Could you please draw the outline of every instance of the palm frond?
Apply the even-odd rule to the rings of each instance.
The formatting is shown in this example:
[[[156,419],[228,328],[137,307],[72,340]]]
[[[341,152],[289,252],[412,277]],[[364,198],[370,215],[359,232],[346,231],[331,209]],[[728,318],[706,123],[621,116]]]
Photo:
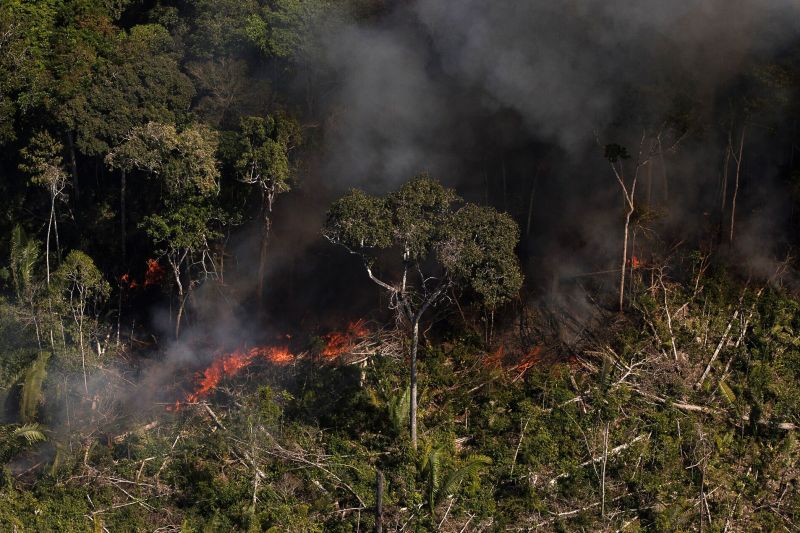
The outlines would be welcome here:
[[[468,457],[462,466],[449,472],[447,476],[443,479],[436,492],[435,503],[439,503],[446,497],[454,493],[460,483],[466,478],[478,473],[483,467],[493,464],[490,457],[475,454]]]
[[[35,423],[29,423],[18,427],[12,432],[12,436],[17,439],[24,439],[28,445],[32,445],[38,442],[42,442],[46,440],[46,436],[42,430],[40,425]]]
[[[20,415],[23,421],[27,422],[31,422],[35,419],[37,410],[41,397],[42,386],[47,374],[47,363],[50,357],[50,352],[42,351],[25,372],[24,379],[22,383],[22,392],[20,402]]]
[[[402,431],[409,419],[410,405],[410,387],[407,386],[402,394],[396,396],[390,400],[389,407],[389,413],[394,429],[399,433]]]
[[[34,270],[39,258],[39,247],[36,241],[27,237],[20,225],[16,225],[11,232],[10,241],[10,268],[14,287],[17,298],[20,299],[29,292],[33,283]]]
[[[723,381],[719,381],[719,389],[729,404],[733,405],[736,400],[736,396],[734,392],[728,384]]]

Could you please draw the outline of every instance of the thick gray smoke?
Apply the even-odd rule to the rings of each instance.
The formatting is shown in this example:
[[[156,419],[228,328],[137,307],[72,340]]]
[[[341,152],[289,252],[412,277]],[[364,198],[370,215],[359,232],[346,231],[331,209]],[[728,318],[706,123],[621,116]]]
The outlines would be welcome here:
[[[336,27],[325,40],[326,60],[342,80],[332,101],[338,112],[331,129],[329,155],[332,170],[348,182],[403,179],[421,168],[445,168],[459,158],[451,149],[469,139],[480,149],[481,133],[461,130],[479,113],[507,107],[519,113],[533,136],[555,141],[570,150],[579,148],[618,114],[631,85],[686,83],[700,96],[711,94],[750,58],[776,50],[798,36],[800,28],[800,4],[791,0],[646,0],[631,2],[621,0],[571,0],[554,2],[546,0],[420,0],[403,4],[386,20],[371,27],[348,25]]]
[[[424,170],[465,191],[471,199],[490,202],[513,213],[527,234],[527,220],[534,220],[527,244],[543,258],[557,264],[560,275],[613,265],[620,250],[622,199],[597,142],[620,142],[633,149],[644,127],[656,129],[679,95],[702,113],[719,115],[720,93],[754,63],[781,51],[800,37],[800,3],[792,0],[563,0],[417,0],[397,3],[391,12],[376,22],[338,25],[324,38],[325,64],[339,81],[326,102],[331,115],[326,131],[325,176],[340,186],[384,190]],[[690,141],[649,169],[648,182],[640,184],[640,203],[661,204],[664,231],[696,236],[713,224],[725,144],[720,123],[718,129]],[[755,253],[749,243],[773,242],[777,229],[763,214],[785,211],[780,203],[768,208],[740,202],[743,253]],[[774,168],[763,168],[748,157],[742,178],[754,192],[751,201],[786,197],[774,191]],[[771,149],[753,138],[746,150]]]

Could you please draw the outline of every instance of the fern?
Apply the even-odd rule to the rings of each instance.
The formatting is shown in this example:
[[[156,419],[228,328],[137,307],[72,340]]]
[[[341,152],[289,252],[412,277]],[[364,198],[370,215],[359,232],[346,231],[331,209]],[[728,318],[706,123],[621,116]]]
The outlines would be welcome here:
[[[390,419],[394,428],[397,433],[401,433],[409,419],[410,403],[410,387],[406,387],[403,393],[392,398],[389,403],[389,413]]]
[[[10,239],[10,267],[13,284],[17,298],[21,300],[29,295],[33,285],[34,270],[40,254],[38,243],[34,240],[27,238],[20,225],[16,225],[12,231]]]
[[[446,497],[454,493],[458,486],[464,479],[472,476],[480,472],[482,468],[492,464],[491,458],[481,455],[470,455],[463,465],[457,469],[451,470],[438,487],[436,493],[435,503],[438,504]]]
[[[441,448],[431,448],[428,444],[429,449],[426,458],[424,472],[427,479],[427,495],[430,508],[432,513],[435,506],[436,500],[436,495],[439,487],[441,464]]]
[[[45,441],[46,437],[39,424],[29,423],[18,427],[12,432],[12,437],[19,439],[24,439],[28,445],[32,445],[36,443]]]
[[[38,424],[28,424],[20,425],[12,424],[0,426],[0,463],[4,464],[11,460],[20,451],[37,443],[46,440],[46,436]]]
[[[434,448],[428,443],[422,455],[419,470],[426,482],[426,494],[430,511],[434,513],[435,507],[448,496],[454,493],[463,480],[476,474],[485,466],[493,464],[489,457],[482,455],[470,455],[460,467],[452,469],[442,479],[442,459],[443,447]]]

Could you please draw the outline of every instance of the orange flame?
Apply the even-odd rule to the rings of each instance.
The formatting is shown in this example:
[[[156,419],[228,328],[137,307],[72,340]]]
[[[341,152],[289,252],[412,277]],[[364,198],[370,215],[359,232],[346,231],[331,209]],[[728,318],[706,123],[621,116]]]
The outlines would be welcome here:
[[[521,358],[520,362],[514,368],[521,374],[525,372],[530,368],[538,363],[540,360],[541,347],[537,347],[539,346],[533,348]]]
[[[147,259],[147,268],[144,279],[144,286],[147,287],[160,284],[163,280],[165,275],[165,272],[156,259]]]
[[[366,328],[364,319],[349,323],[347,329],[343,332],[334,332],[321,337],[325,340],[326,344],[320,353],[321,356],[327,358],[334,358],[345,354],[354,347],[355,343],[360,339],[368,335],[370,331]]]
[[[517,359],[515,364],[508,366],[504,365],[505,349],[505,345],[500,345],[494,352],[486,354],[483,359],[483,365],[487,368],[505,368],[508,370],[518,371],[520,375],[535,365],[540,362],[541,347],[534,347]]]
[[[283,345],[274,346],[267,345],[253,347],[248,349],[242,348],[220,355],[205,369],[197,373],[197,384],[193,392],[187,395],[185,401],[177,400],[174,405],[167,406],[167,411],[178,411],[184,403],[194,403],[207,396],[218,387],[222,380],[228,377],[233,377],[259,359],[264,360],[276,366],[287,366],[298,360],[301,356],[292,353],[287,346]],[[324,336],[326,344],[320,354],[326,358],[334,358],[346,353],[353,348],[357,340],[369,334],[369,330],[365,326],[365,321],[359,320],[350,323],[344,333],[335,332]],[[163,273],[155,260],[150,260],[148,272],[152,269]],[[291,335],[287,334],[281,337],[291,340]]]
[[[121,288],[133,289],[137,288],[138,284],[135,280],[130,277],[129,273],[125,273],[119,278]]]
[[[296,356],[289,351],[288,347],[282,346],[256,346],[248,350],[238,349],[223,355],[213,361],[211,365],[204,370],[197,373],[197,386],[194,391],[186,397],[185,403],[194,403],[211,393],[220,383],[224,378],[234,376],[260,358],[278,366],[287,366],[296,360]],[[183,403],[179,400],[172,406],[167,407],[168,411],[178,411]]]

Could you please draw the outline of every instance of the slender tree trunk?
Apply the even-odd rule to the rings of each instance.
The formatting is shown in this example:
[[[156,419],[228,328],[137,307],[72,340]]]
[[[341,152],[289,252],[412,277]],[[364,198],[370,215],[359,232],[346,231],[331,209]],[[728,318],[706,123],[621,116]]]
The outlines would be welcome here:
[[[55,208],[55,202],[57,198],[58,194],[54,196],[52,207],[53,213],[53,219],[52,217],[53,225],[53,233],[55,238],[56,246],[56,261],[59,266],[61,261],[60,242],[57,223],[57,214]]]
[[[730,229],[729,242],[733,243],[734,236],[735,214],[736,208],[736,204],[740,181],[742,158],[743,160],[743,148],[745,140],[746,127],[743,126],[739,149],[738,157],[735,156],[736,164],[735,182],[731,205],[731,212]]]
[[[121,319],[122,297],[122,290],[118,290],[118,310],[117,323],[116,340],[116,344],[118,348],[120,344],[121,328]]]
[[[657,141],[658,146],[660,165],[662,176],[664,195],[665,204],[668,204],[669,200],[669,187],[664,154],[660,137],[660,134]]]
[[[181,323],[183,317],[185,302],[183,285],[181,281],[180,270],[180,262],[171,261],[171,265],[173,269],[173,272],[178,290],[178,298],[179,298],[176,318],[175,335],[176,340],[179,338]]]
[[[606,516],[605,508],[606,504],[606,492],[605,488],[606,482],[606,468],[608,456],[609,423],[607,421],[604,434],[604,447],[602,459],[601,490],[601,515],[604,520]]]
[[[375,533],[382,533],[383,529],[383,497],[384,475],[379,469],[376,473],[376,488],[375,521]]]
[[[55,196],[51,195],[51,206],[50,215],[46,237],[46,276],[47,286],[50,286],[51,271],[50,264],[50,247],[51,231],[53,224],[55,209]]]
[[[631,202],[626,213],[624,229],[623,252],[622,258],[620,282],[619,299],[619,311],[623,311],[624,307],[624,299],[625,283],[629,236],[630,220],[634,210]]]
[[[629,301],[633,298],[634,272],[635,266],[636,254],[636,250],[635,246],[636,242],[636,230],[635,226],[632,233],[631,242],[631,246],[629,266],[629,274],[630,282],[628,285],[628,291]]]
[[[70,167],[72,178],[72,183],[75,200],[77,202],[80,198],[80,191],[77,167],[75,150],[72,132],[67,130],[66,136],[68,151],[69,153]]]
[[[126,169],[121,169],[120,182],[120,243],[123,263],[126,263],[126,251],[127,247],[126,242],[126,186]]]
[[[271,200],[266,200],[265,204],[262,208],[262,222],[259,257],[259,263],[257,285],[257,301],[259,313],[264,314],[264,284],[265,280],[268,255],[268,246],[271,227],[271,218],[272,204]]]
[[[721,242],[724,234],[725,212],[727,204],[727,200],[728,174],[731,155],[731,147],[729,143],[726,149],[722,178],[721,191],[719,240]]]
[[[85,392],[88,398],[88,385],[86,369],[86,361],[84,340],[83,333],[83,315],[81,314],[78,321],[79,337],[79,345],[81,353],[83,377]]]
[[[417,449],[417,359],[418,345],[419,323],[419,318],[415,318],[412,327],[412,335],[410,381],[410,428],[412,445],[415,450]]]

